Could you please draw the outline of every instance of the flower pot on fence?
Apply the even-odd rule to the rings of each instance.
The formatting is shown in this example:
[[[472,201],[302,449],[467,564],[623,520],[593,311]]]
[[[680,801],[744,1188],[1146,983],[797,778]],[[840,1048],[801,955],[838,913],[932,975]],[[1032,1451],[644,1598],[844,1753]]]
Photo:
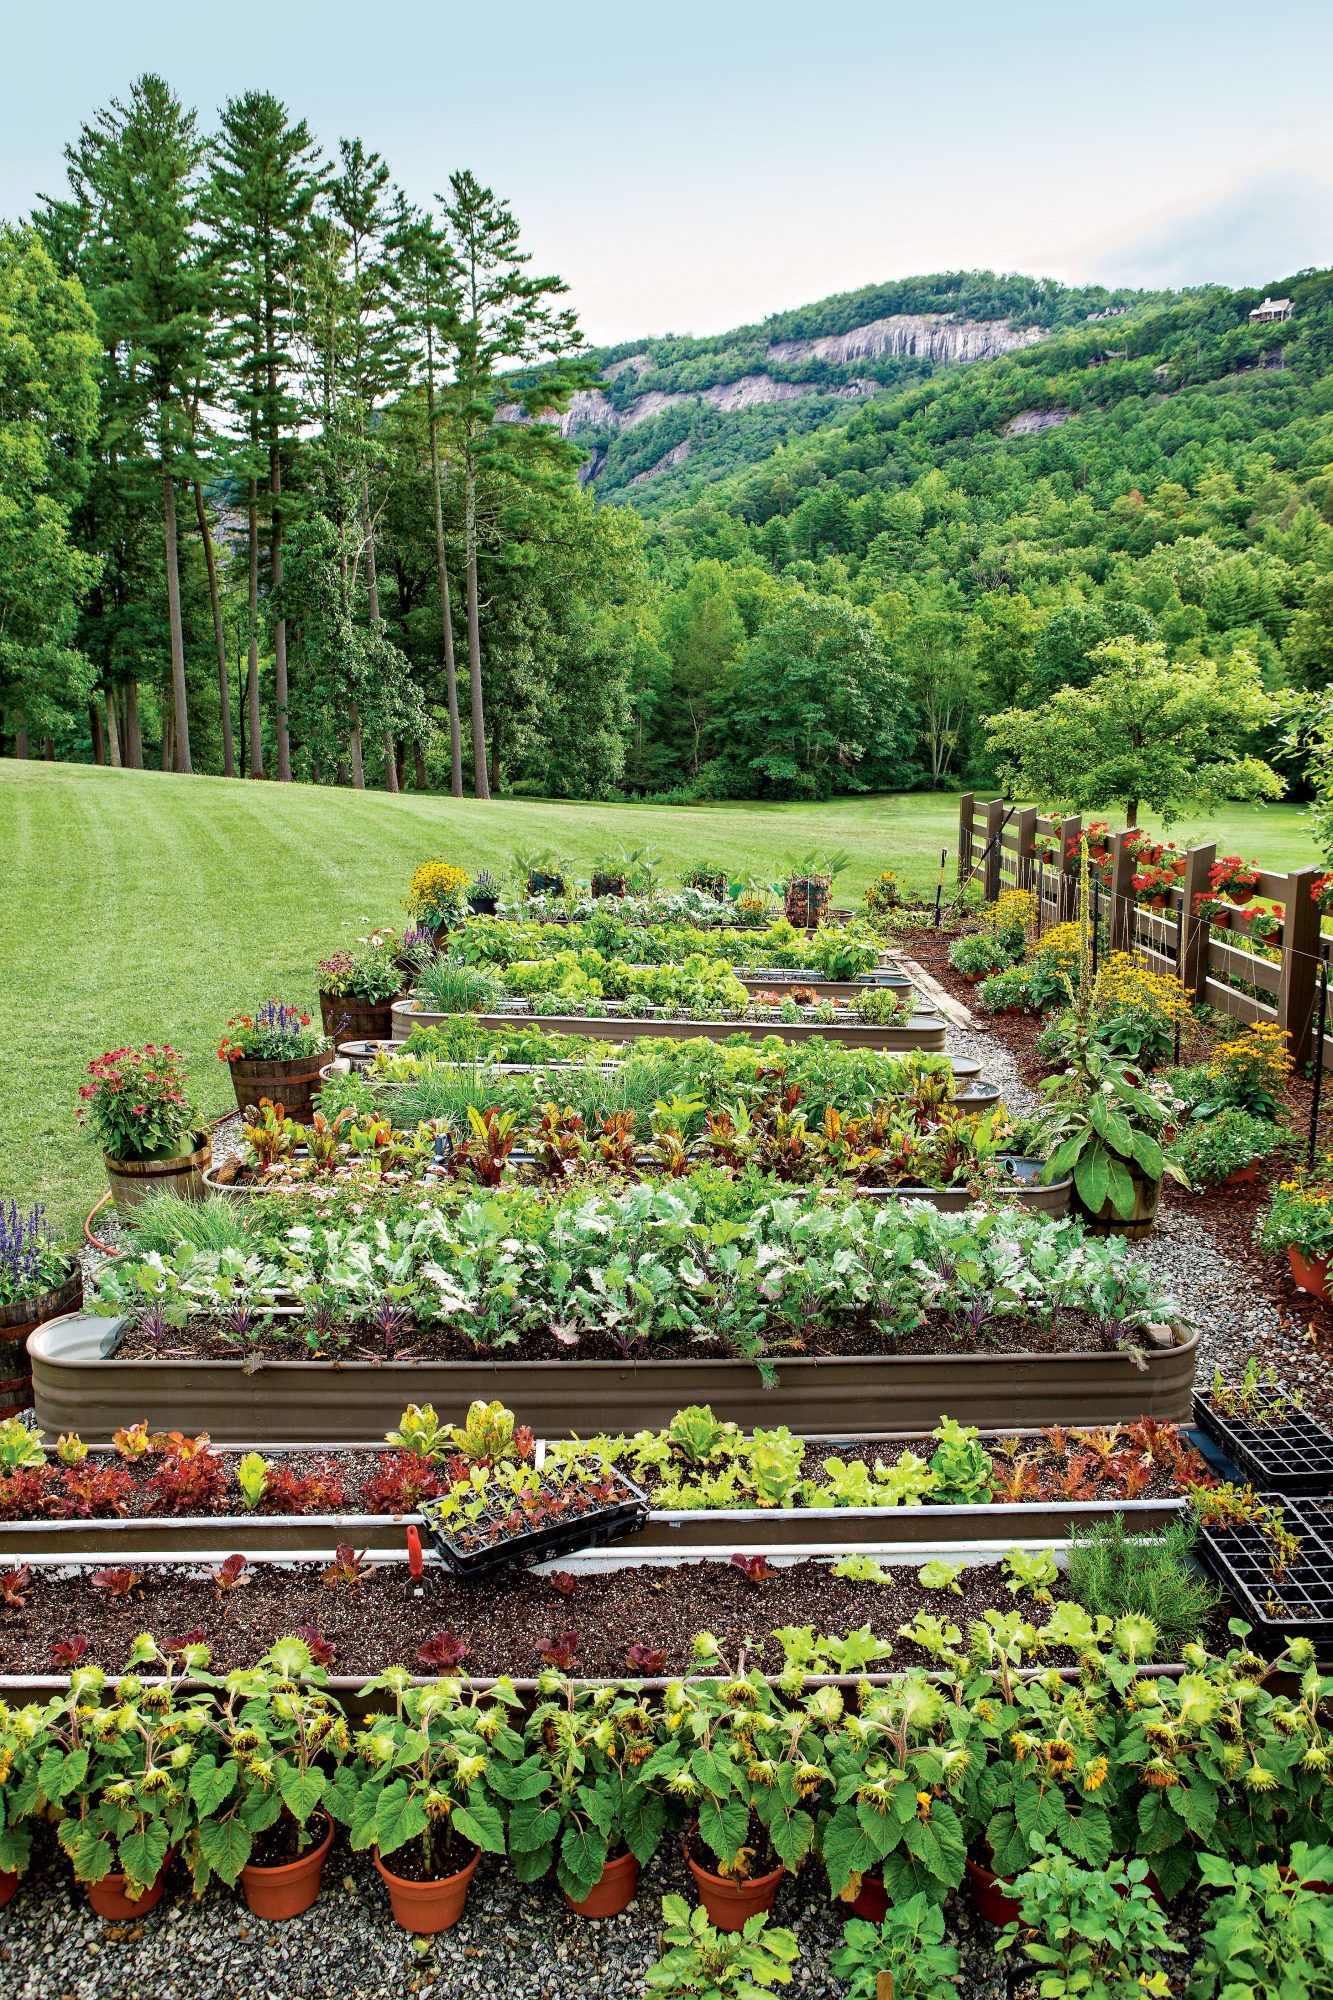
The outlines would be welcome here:
[[[274,1058],[233,1061],[229,1066],[238,1106],[242,1111],[257,1110],[264,1097],[283,1105],[290,1117],[302,1122],[310,1122],[314,1108],[314,1096],[322,1088],[320,1070],[328,1060],[328,1051],[321,1051],[285,1059]]]
[[[965,1862],[967,1886],[973,1902],[979,1913],[999,1929],[1020,1917],[1020,1903],[1008,1891],[1012,1886],[1012,1879],[999,1877],[987,1866],[968,1857]]]
[[[336,1048],[351,1040],[387,1039],[392,1033],[392,1008],[396,995],[373,1001],[360,996],[336,996],[320,991],[319,998],[322,1026]]]
[[[418,1935],[434,1935],[457,1924],[464,1911],[472,1878],[480,1858],[480,1849],[476,1850],[464,1868],[447,1877],[421,1881],[396,1875],[385,1864],[376,1847],[373,1859],[388,1888],[393,1916],[401,1928]]]
[[[753,1915],[772,1911],[778,1886],[786,1871],[781,1865],[764,1875],[738,1883],[706,1869],[693,1859],[688,1838],[684,1843],[686,1856],[701,1902],[711,1921],[719,1931],[739,1932]]]
[[[187,1153],[136,1160],[117,1160],[104,1153],[104,1160],[115,1208],[122,1213],[134,1209],[150,1196],[166,1191],[188,1200],[202,1199],[205,1191],[203,1176],[212,1163],[212,1141],[205,1135],[193,1150]]]
[[[0,1305],[0,1419],[16,1415],[33,1405],[31,1362],[26,1347],[27,1336],[45,1322],[79,1308],[83,1301],[83,1281],[81,1266],[73,1260],[69,1274],[60,1285],[32,1298]]]
[[[1130,1169],[1134,1187],[1134,1202],[1130,1215],[1124,1218],[1117,1213],[1109,1199],[1093,1212],[1080,1200],[1076,1183],[1073,1192],[1072,1206],[1075,1212],[1082,1215],[1089,1230],[1097,1234],[1111,1234],[1134,1238],[1145,1236],[1153,1227],[1159,1203],[1161,1180],[1150,1180]]]
[[[575,1900],[565,1893],[565,1900],[571,1910],[590,1919],[610,1917],[623,1911],[632,1900],[637,1890],[639,1875],[639,1864],[634,1854],[626,1853],[608,1859],[598,1881],[583,1899]]]
[[[156,1878],[137,1898],[126,1894],[126,1878],[123,1873],[110,1872],[99,1881],[85,1884],[89,1904],[95,1915],[109,1921],[124,1921],[144,1915],[157,1906],[163,1896],[167,1871],[175,1852],[170,1849]]]
[[[1288,1259],[1293,1282],[1298,1290],[1327,1304],[1333,1296],[1330,1290],[1329,1279],[1330,1259],[1326,1257],[1306,1256],[1293,1244],[1288,1246]]]
[[[241,1870],[240,1880],[251,1914],[267,1921],[284,1921],[302,1913],[313,1905],[320,1892],[323,1864],[332,1840],[333,1828],[331,1820],[324,1816],[324,1835],[294,1861],[270,1866],[248,1862]]]

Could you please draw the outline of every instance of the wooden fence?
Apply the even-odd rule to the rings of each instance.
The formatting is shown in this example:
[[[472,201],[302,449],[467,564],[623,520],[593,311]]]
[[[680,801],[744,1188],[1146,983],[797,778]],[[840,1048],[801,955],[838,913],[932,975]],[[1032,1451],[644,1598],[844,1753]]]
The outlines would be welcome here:
[[[1185,872],[1179,887],[1169,891],[1166,908],[1155,912],[1136,900],[1131,882],[1137,866],[1130,845],[1132,829],[1111,835],[1108,880],[1096,896],[1112,949],[1135,951],[1163,970],[1177,972],[1193,998],[1243,1021],[1272,1021],[1287,1031],[1295,1058],[1303,1062],[1310,1054],[1321,968],[1329,962],[1331,940],[1322,933],[1320,913],[1310,889],[1324,870],[1313,864],[1284,873],[1261,870],[1255,895],[1282,907],[1278,931],[1263,942],[1278,954],[1271,959],[1235,943],[1195,911],[1195,896],[1209,891],[1208,874],[1218,854],[1214,843],[1185,850]],[[958,870],[960,884],[977,875],[987,901],[994,901],[1004,888],[1025,888],[1038,896],[1041,927],[1077,917],[1079,896],[1079,841],[1084,829],[1083,817],[1051,818],[1001,800],[982,802],[966,793],[960,803]],[[1323,1066],[1333,1066],[1333,1039],[1324,1036]]]

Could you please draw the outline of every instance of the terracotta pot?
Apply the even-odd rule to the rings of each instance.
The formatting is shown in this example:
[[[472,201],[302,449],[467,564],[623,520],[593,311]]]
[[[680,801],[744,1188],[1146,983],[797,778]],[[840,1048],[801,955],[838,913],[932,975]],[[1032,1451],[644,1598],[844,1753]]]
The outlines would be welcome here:
[[[450,1876],[427,1881],[419,1881],[398,1876],[387,1867],[376,1848],[373,1857],[377,1868],[388,1887],[394,1920],[404,1929],[418,1935],[435,1935],[457,1923],[464,1911],[472,1878],[481,1856],[478,1848],[463,1869]]]
[[[850,1914],[877,1924],[883,1921],[888,1912],[889,1902],[887,1892],[881,1876],[867,1873],[863,1878],[857,1895],[849,1906]]]
[[[711,1921],[719,1931],[739,1932],[751,1916],[772,1911],[778,1886],[786,1870],[781,1866],[764,1875],[738,1884],[704,1868],[693,1859],[687,1838],[684,1844],[686,1857],[701,1901]]]
[[[1306,1258],[1294,1245],[1288,1245],[1288,1257],[1291,1274],[1297,1289],[1327,1304],[1333,1296],[1330,1291],[1329,1280],[1329,1259],[1317,1257]]]
[[[122,1213],[134,1209],[151,1195],[160,1192],[169,1192],[188,1200],[202,1199],[204,1192],[203,1173],[212,1163],[212,1139],[205,1135],[192,1151],[178,1155],[135,1160],[116,1160],[104,1153],[104,1160],[115,1208]]]
[[[336,996],[320,991],[319,1000],[322,1026],[337,1050],[347,1041],[390,1038],[392,1029],[392,1007],[399,994],[375,1001],[356,996]]]
[[[1234,887],[1226,888],[1217,892],[1226,896],[1227,900],[1236,906],[1243,907],[1252,902],[1257,892],[1257,885],[1248,887]]]
[[[67,1277],[57,1286],[32,1298],[0,1305],[0,1419],[16,1415],[31,1407],[34,1399],[30,1358],[26,1346],[27,1336],[39,1326],[59,1316],[79,1309],[83,1302],[83,1280],[81,1266],[75,1260]]]
[[[125,1894],[126,1877],[120,1872],[109,1873],[99,1882],[85,1884],[89,1906],[98,1917],[112,1921],[124,1921],[144,1915],[157,1906],[163,1896],[167,1871],[174,1856],[174,1849],[170,1849],[155,1881],[136,1899]]]
[[[577,1901],[565,1894],[565,1899],[570,1909],[588,1918],[604,1918],[621,1913],[632,1900],[637,1890],[639,1875],[639,1864],[634,1854],[626,1853],[608,1859],[599,1880],[583,1899]]]
[[[967,1885],[975,1907],[986,1920],[998,1928],[1018,1920],[1020,1913],[1020,1903],[1006,1891],[1013,1878],[999,1878],[987,1865],[973,1861],[969,1856],[965,1862]]]
[[[293,1862],[271,1866],[248,1863],[241,1869],[240,1879],[249,1909],[253,1915],[267,1921],[283,1921],[299,1915],[312,1906],[319,1894],[324,1860],[332,1840],[333,1823],[324,1814],[325,1834]]]
[[[0,1908],[4,1907],[15,1895],[19,1885],[20,1877],[18,1873],[0,1870]]]
[[[283,1105],[289,1116],[301,1122],[309,1123],[314,1107],[314,1096],[322,1087],[320,1071],[328,1060],[328,1050],[322,1050],[308,1055],[286,1059],[239,1060],[228,1065],[238,1106],[242,1111],[257,1110],[264,1097]]]
[[[1232,1169],[1228,1174],[1223,1184],[1229,1186],[1253,1183],[1257,1180],[1258,1161],[1251,1161],[1246,1164]]]

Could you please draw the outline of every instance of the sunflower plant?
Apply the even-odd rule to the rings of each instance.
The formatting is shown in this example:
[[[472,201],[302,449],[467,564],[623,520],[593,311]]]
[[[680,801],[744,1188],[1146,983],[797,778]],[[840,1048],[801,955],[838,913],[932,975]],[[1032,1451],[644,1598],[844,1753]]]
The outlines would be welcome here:
[[[858,1713],[845,1713],[827,1733],[825,1755],[831,1782],[831,1808],[821,1826],[821,1849],[832,1893],[853,1900],[866,1874],[881,1873],[892,1907],[920,1894],[937,1904],[963,1879],[966,1841],[956,1795],[971,1761],[969,1712],[923,1674],[913,1673],[887,1689],[864,1693]]]

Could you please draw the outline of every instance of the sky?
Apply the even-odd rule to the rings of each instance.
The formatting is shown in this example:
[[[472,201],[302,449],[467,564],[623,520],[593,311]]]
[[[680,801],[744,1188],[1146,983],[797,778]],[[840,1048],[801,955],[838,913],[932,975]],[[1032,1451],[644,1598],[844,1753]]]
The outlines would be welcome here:
[[[148,68],[161,72],[209,125],[222,101],[251,87],[275,90],[329,147],[354,132],[382,153],[407,193],[423,203],[463,164],[511,202],[537,267],[564,276],[588,337],[599,344],[664,333],[711,334],[838,291],[915,273],[976,266],[1116,284],[1267,283],[1309,264],[1333,265],[1333,7],[1328,0],[1206,0],[1060,0],[865,1],[857,8],[740,0],[471,5],[415,0],[233,0],[213,12],[165,0],[64,0],[58,5],[8,0],[0,65],[0,216],[18,217],[63,184],[62,149],[84,120]]]

